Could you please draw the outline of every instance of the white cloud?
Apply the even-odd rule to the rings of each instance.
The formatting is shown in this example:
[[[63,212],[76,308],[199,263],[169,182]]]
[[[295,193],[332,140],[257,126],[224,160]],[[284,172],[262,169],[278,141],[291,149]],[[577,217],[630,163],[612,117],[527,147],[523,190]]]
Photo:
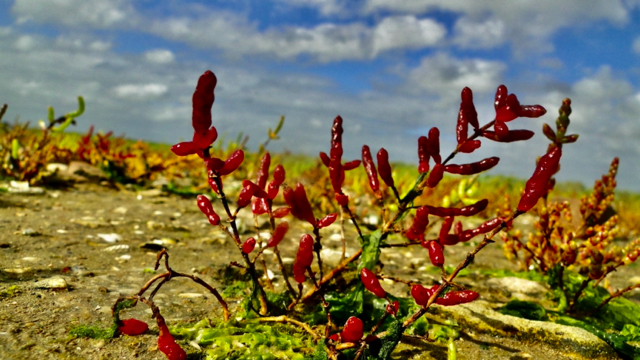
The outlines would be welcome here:
[[[411,49],[429,47],[433,46],[443,39],[446,34],[446,30],[444,26],[431,19],[418,19],[414,16],[394,16],[385,18],[377,25],[373,31],[373,50],[374,54],[393,49]]]
[[[147,84],[125,84],[117,86],[113,90],[117,97],[125,99],[143,99],[156,98],[165,94],[168,89],[166,85],[162,84],[152,83]]]
[[[454,28],[455,35],[453,41],[453,43],[463,48],[482,49],[492,48],[500,45],[504,43],[506,39],[506,26],[503,21],[496,19],[491,19],[484,21],[475,21],[467,17],[461,17],[456,22]]]
[[[27,51],[33,49],[36,45],[36,41],[32,36],[28,35],[21,35],[15,42],[15,48],[22,51]]]
[[[487,93],[494,90],[501,81],[502,74],[506,69],[506,65],[502,62],[479,59],[458,59],[444,53],[439,53],[435,55],[423,58],[418,66],[410,71],[408,78],[408,87],[414,90],[422,90],[434,94],[440,94],[445,97],[460,93],[465,86],[471,88],[476,93]],[[459,96],[454,99],[459,102]]]
[[[61,24],[69,26],[87,25],[98,28],[107,28],[115,26],[120,26],[131,23],[134,19],[134,15],[135,11],[129,1],[125,0],[49,0],[45,1],[37,0],[15,0],[12,12],[18,16],[17,23],[23,23],[31,20],[40,23],[46,23]]]
[[[553,0],[527,1],[498,0],[486,1],[451,0],[419,0],[405,1],[367,0],[363,8],[364,13],[381,13],[390,12],[418,15],[422,15],[435,10],[455,12],[461,16],[456,25],[457,36],[456,42],[461,45],[475,45],[474,40],[479,41],[484,47],[501,44],[499,33],[506,34],[506,40],[511,42],[516,52],[525,50],[552,51],[552,46],[548,38],[560,28],[600,21],[607,21],[614,24],[621,24],[629,21],[634,4],[620,0],[603,1],[595,0],[567,0],[560,2]],[[496,33],[479,34],[473,35],[473,27],[480,31],[483,25]],[[504,30],[494,27],[499,24],[503,24]]]
[[[175,62],[175,57],[173,53],[169,50],[165,49],[156,49],[145,52],[144,56],[145,56],[146,60],[153,63],[162,64],[167,64]]]
[[[633,41],[632,45],[632,49],[635,53],[640,54],[640,37],[638,37]]]
[[[288,6],[299,7],[303,7],[316,8],[322,16],[338,15],[344,11],[347,1],[343,0],[277,0],[277,2],[281,3]]]
[[[267,29],[263,31],[258,30],[257,25],[236,14],[228,13],[213,13],[203,18],[195,19],[185,17],[155,20],[150,27],[150,32],[172,40],[182,41],[203,48],[215,47],[232,56],[255,55],[267,55],[277,58],[291,59],[303,55],[309,55],[323,62],[372,58],[385,51],[431,47],[444,38],[446,31],[442,25],[431,19],[419,19],[409,16],[385,18],[373,27],[357,22],[338,24],[327,22],[310,27],[301,27],[287,26]],[[215,34],[224,34],[224,36],[215,36]]]

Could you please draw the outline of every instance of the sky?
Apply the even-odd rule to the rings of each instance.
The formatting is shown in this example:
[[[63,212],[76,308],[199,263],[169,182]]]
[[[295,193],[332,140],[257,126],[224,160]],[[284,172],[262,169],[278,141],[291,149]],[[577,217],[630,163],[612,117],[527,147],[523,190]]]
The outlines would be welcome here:
[[[199,75],[209,68],[219,78],[212,118],[219,132],[231,140],[240,132],[250,136],[249,147],[255,149],[282,114],[287,118],[279,141],[270,143],[271,151],[286,150],[314,155],[329,149],[331,124],[336,114],[343,116],[345,159],[360,158],[360,148],[367,143],[375,153],[381,146],[387,149],[392,160],[417,163],[417,139],[435,125],[440,129],[442,153],[446,155],[455,148],[455,127],[462,88],[472,88],[481,125],[494,119],[493,96],[498,85],[503,84],[525,104],[542,104],[549,112],[540,119],[516,119],[508,127],[534,130],[536,134],[530,141],[505,144],[482,140],[482,147],[473,154],[459,154],[452,163],[465,163],[496,155],[502,159],[492,172],[527,178],[534,170],[536,157],[544,154],[548,141],[541,132],[543,122],[553,125],[563,98],[572,98],[573,112],[568,133],[581,135],[576,143],[564,146],[559,181],[580,181],[589,186],[607,170],[612,157],[620,157],[618,184],[621,189],[640,191],[640,0],[590,0],[484,1],[462,0],[227,0],[223,1],[151,0],[0,0],[0,102],[10,105],[4,120],[36,121],[45,118],[50,105],[60,114],[76,109],[78,94],[86,100],[86,111],[75,130],[84,132],[91,126],[131,138],[172,143],[191,138],[191,97]]]

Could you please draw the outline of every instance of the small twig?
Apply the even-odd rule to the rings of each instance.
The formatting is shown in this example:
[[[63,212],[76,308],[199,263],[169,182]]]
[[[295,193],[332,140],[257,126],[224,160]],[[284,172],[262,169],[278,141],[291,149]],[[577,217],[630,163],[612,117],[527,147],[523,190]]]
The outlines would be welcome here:
[[[288,317],[284,315],[280,316],[270,317],[263,317],[256,319],[259,322],[268,322],[287,323],[295,325],[303,329],[312,336],[315,341],[321,338],[321,336],[317,334],[314,330],[305,323]]]
[[[207,289],[218,301],[223,309],[224,317],[225,321],[228,321],[230,315],[227,304],[216,289],[198,277],[193,275],[179,273],[170,268],[168,261],[169,261],[169,255],[166,249],[164,249],[158,253],[154,269],[158,269],[161,260],[164,256],[164,265],[167,272],[162,274],[157,275],[145,283],[136,296],[141,298],[144,293],[158,280],[163,279],[156,286],[149,297],[149,301],[152,301],[155,295],[163,285],[174,277],[184,277],[188,278]]]
[[[327,318],[327,325],[325,328],[325,338],[328,338],[330,330],[333,325],[331,315],[329,310],[331,305],[325,300],[325,295],[323,290],[318,284],[315,278],[315,274],[314,274],[311,269],[309,265],[306,270],[310,277],[316,289],[316,291],[320,292],[321,296],[322,305],[325,311]]]
[[[583,291],[591,280],[590,278],[586,278],[581,284],[580,288],[578,289],[574,295],[572,303],[570,304],[568,309],[567,310],[568,313],[571,313],[576,305],[580,296],[581,296]]]
[[[313,231],[315,238],[314,250],[316,253],[319,270],[319,275],[322,280],[323,277],[323,265],[320,252],[321,252],[322,247],[321,242],[321,237],[319,232],[319,228],[314,226],[314,230]]]
[[[340,227],[341,241],[342,249],[341,258],[340,262],[344,261],[346,254],[346,241],[344,223],[344,212],[341,206],[340,209]]]
[[[345,270],[349,264],[357,259],[361,256],[362,252],[362,248],[361,248],[350,257],[345,260],[339,264],[319,281],[319,285],[322,286],[330,281],[336,276]],[[302,298],[303,303],[310,298],[315,295],[317,289],[313,288]]]
[[[356,220],[354,215],[351,211],[348,205],[343,205],[345,206],[342,206],[343,211],[348,214],[351,221],[356,229],[357,232],[360,238],[362,243],[364,243],[364,237]]]
[[[589,313],[589,316],[592,316],[612,300],[615,298],[622,296],[623,294],[637,288],[640,288],[640,284],[634,284],[636,285],[631,285],[626,288],[623,289],[618,291],[611,295],[606,299],[595,309]]]

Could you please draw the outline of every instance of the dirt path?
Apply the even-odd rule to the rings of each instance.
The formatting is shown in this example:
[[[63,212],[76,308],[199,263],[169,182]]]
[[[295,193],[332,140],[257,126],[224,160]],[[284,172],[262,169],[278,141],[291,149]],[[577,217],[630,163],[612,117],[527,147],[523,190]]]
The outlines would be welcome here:
[[[23,195],[3,193],[0,197],[0,359],[165,359],[158,351],[154,334],[110,340],[76,339],[68,335],[69,327],[80,324],[110,325],[111,319],[110,308],[119,296],[134,294],[153,274],[152,269],[158,249],[163,246],[170,251],[172,268],[182,272],[196,274],[220,289],[222,273],[230,261],[239,259],[235,245],[220,231],[212,228],[198,210],[193,199],[161,195],[155,190],[141,192],[117,191],[94,185],[84,185],[68,190],[47,190],[43,195]],[[221,318],[221,310],[215,298],[190,281],[179,279],[170,282],[156,297],[156,302],[169,323],[195,322],[207,317]],[[465,334],[458,341],[460,359],[515,359],[551,357],[558,359],[564,358],[543,344],[531,345],[508,339],[495,340],[481,335]],[[386,273],[409,279],[423,280],[426,284],[434,277],[423,271],[428,262],[425,257],[407,248],[383,253]],[[503,258],[500,246],[493,245],[478,257],[473,268],[514,268]],[[438,345],[429,345],[419,351],[407,349],[398,353],[401,358],[411,357],[445,359],[447,350]],[[283,254],[287,262],[292,261],[298,236],[305,229],[298,222],[283,244]],[[340,241],[327,235],[325,254],[329,263],[339,260]],[[455,247],[448,250],[447,263],[455,264],[471,247]],[[613,284],[625,286],[634,269],[614,275]],[[150,311],[140,306],[126,314],[148,320]],[[406,296],[406,288],[392,287],[398,295]],[[246,229],[254,231],[252,226],[243,225]]]

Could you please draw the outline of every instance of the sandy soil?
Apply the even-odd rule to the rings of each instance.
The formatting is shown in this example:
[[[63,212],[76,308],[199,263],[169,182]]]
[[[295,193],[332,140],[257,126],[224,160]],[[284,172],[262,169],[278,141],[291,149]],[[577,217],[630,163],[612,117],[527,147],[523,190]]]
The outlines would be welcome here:
[[[171,254],[171,266],[178,271],[196,274],[217,288],[221,288],[222,274],[231,260],[240,260],[234,245],[221,231],[211,228],[195,205],[195,200],[160,194],[154,190],[142,192],[120,191],[87,183],[67,190],[48,190],[41,195],[0,194],[0,359],[165,359],[157,349],[155,334],[104,340],[74,338],[68,335],[69,328],[78,324],[109,325],[111,321],[110,308],[119,296],[133,294],[153,275],[151,271],[159,248],[165,246]],[[167,321],[172,324],[198,321],[205,317],[221,318],[221,311],[216,299],[194,283],[184,279],[174,279],[155,298]],[[565,359],[546,344],[526,344],[514,339],[500,339],[465,331],[457,342],[459,359]],[[384,252],[385,272],[402,278],[422,280],[428,285],[434,277],[423,271],[429,260],[414,251],[402,249]],[[446,348],[435,343],[399,347],[397,358],[446,359]],[[499,245],[493,245],[481,253],[472,268],[515,268],[505,260]],[[300,233],[305,230],[302,224],[292,221],[294,227],[282,246],[283,255],[291,263]],[[337,261],[340,254],[340,241],[327,235],[325,250],[328,264]],[[447,263],[456,264],[471,247],[455,247],[447,250]],[[612,284],[625,286],[634,269],[614,275]],[[141,305],[126,314],[149,321],[149,310]],[[194,348],[183,344],[194,359],[199,358]],[[406,295],[405,287],[392,287],[398,295]],[[255,232],[253,225],[244,225],[248,235]],[[276,263],[271,262],[278,283]],[[273,256],[266,256],[269,263]],[[231,300],[231,307],[238,303]]]

